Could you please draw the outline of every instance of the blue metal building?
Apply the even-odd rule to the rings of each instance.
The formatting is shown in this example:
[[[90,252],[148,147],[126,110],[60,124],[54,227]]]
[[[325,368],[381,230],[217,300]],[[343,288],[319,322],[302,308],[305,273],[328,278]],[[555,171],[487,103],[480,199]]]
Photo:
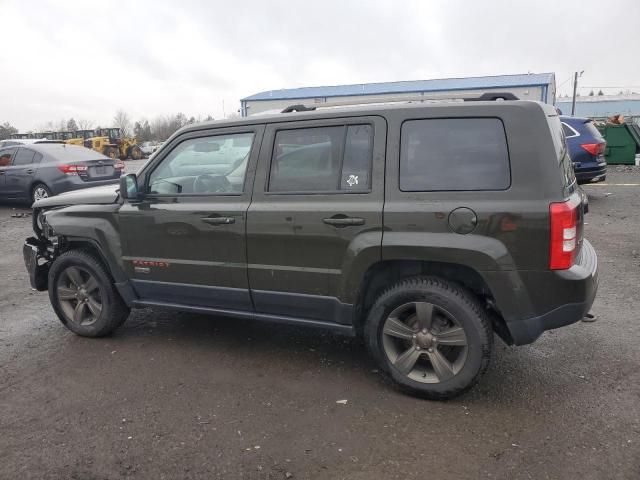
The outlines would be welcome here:
[[[403,96],[428,95],[464,94],[473,93],[481,94],[487,92],[511,92],[520,98],[539,101],[554,104],[556,92],[555,77],[554,73],[543,73],[460,78],[375,83],[298,88],[264,91],[241,99],[241,112],[243,116],[269,111],[280,110],[292,104],[317,104],[333,100],[353,100],[355,104],[359,98],[366,97],[382,101],[391,96],[395,98]]]

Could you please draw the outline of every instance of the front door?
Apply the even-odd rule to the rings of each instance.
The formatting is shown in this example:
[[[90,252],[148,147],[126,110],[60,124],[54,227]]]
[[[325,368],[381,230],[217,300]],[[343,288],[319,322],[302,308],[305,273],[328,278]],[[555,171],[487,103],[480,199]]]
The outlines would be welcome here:
[[[254,168],[263,131],[262,126],[251,126],[240,129],[221,129],[199,132],[189,132],[177,138],[140,173],[139,180],[143,193],[141,201],[124,203],[120,211],[121,230],[123,239],[123,257],[127,272],[142,302],[153,304],[173,304],[236,310],[253,310],[248,289],[245,237],[246,212],[250,202]]]
[[[250,286],[256,312],[348,324],[351,320],[354,288],[349,287],[348,277],[361,255],[369,255],[372,262],[379,259],[382,234],[382,220],[386,123],[381,117],[357,117],[296,122],[295,127],[288,123],[272,124],[266,128],[254,189],[253,200],[248,213],[247,236]]]

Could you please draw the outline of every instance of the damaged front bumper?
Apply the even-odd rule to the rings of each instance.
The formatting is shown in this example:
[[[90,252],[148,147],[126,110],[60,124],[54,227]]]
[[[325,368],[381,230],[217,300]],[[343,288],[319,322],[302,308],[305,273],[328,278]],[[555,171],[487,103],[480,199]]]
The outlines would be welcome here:
[[[23,246],[23,255],[27,271],[29,275],[30,283],[32,288],[39,291],[45,291],[48,287],[48,273],[50,265],[50,253],[46,242],[31,236],[25,242]]]

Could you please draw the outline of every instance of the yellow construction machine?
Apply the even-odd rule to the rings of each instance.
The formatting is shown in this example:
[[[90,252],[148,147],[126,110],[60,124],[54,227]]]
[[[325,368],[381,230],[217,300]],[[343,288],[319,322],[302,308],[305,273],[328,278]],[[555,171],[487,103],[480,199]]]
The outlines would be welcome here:
[[[100,128],[95,130],[95,136],[84,142],[86,147],[88,140],[92,142],[91,148],[100,151],[99,148],[107,150],[109,154],[102,152],[106,155],[115,158],[125,159],[130,158],[136,160],[143,158],[143,152],[137,144],[136,138],[126,137],[122,137],[120,128]]]

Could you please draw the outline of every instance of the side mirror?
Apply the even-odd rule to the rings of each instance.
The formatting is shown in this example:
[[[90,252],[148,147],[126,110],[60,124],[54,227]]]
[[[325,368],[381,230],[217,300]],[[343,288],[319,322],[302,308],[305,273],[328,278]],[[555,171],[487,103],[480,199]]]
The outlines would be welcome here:
[[[120,176],[120,187],[119,189],[121,197],[126,200],[137,200],[139,197],[139,193],[136,174],[131,173]]]

